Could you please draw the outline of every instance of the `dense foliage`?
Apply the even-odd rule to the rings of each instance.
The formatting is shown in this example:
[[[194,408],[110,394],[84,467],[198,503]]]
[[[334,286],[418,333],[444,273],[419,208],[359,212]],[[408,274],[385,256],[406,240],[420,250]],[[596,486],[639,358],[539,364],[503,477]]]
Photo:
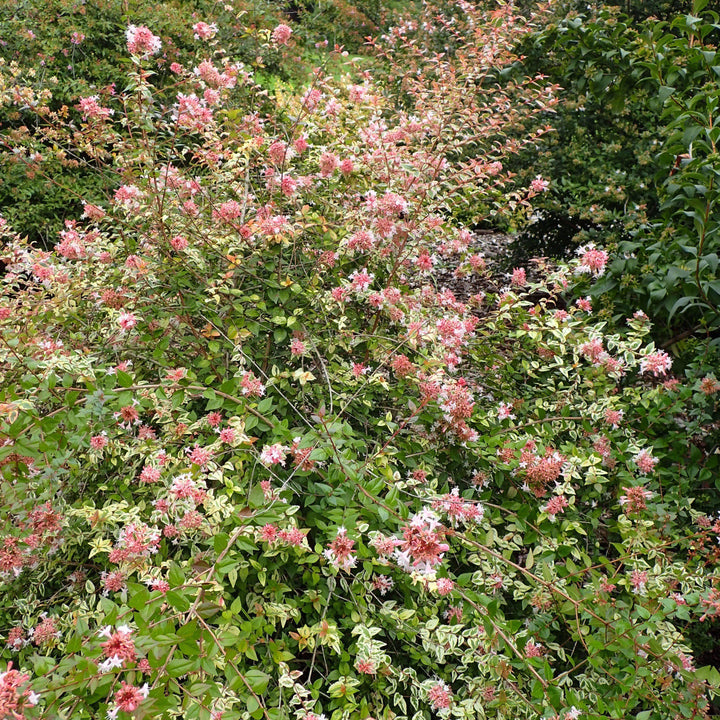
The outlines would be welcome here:
[[[502,279],[491,274],[468,223],[498,216],[518,225],[553,188],[555,179],[535,176],[524,185],[507,169],[525,152],[541,147],[559,90],[545,78],[513,76],[518,46],[543,18],[524,18],[506,4],[484,13],[463,1],[449,14],[429,5],[371,42],[386,68],[374,76],[360,59],[329,48],[334,75],[320,65],[301,89],[279,82],[270,93],[260,69],[221,50],[220,29],[201,17],[187,18],[188,57],[165,67],[166,40],[149,19],[129,15],[123,40],[127,61],[115,94],[81,94],[66,113],[12,65],[2,67],[3,112],[13,114],[27,105],[39,119],[31,132],[11,135],[19,168],[70,156],[86,176],[113,189],[102,201],[81,185],[62,185],[65,198],[81,208],[65,221],[52,249],[40,249],[2,220],[5,271],[0,302],[0,549],[1,719],[129,717],[280,720],[431,718],[706,718],[711,714],[720,674],[695,658],[694,638],[715,628],[720,614],[718,401],[720,385],[706,356],[674,374],[671,355],[652,344],[648,315],[636,308],[614,325],[571,291],[597,281],[612,260],[604,250],[587,245],[565,265],[537,262]],[[253,35],[260,58],[292,46],[296,28],[285,23]],[[437,284],[440,271],[472,282],[469,294]]]
[[[565,86],[556,118],[549,120],[554,129],[529,167],[555,179],[550,192],[544,198],[518,252],[560,256],[591,240],[609,247],[616,255],[605,279],[596,285],[592,295],[604,302],[608,312],[627,313],[639,307],[651,316],[659,334],[668,344],[687,336],[717,335],[719,326],[720,281],[717,270],[720,245],[717,179],[718,102],[720,98],[720,57],[716,51],[720,32],[717,13],[707,11],[702,0],[662,22],[652,19],[641,21],[618,13],[617,7],[570,14],[547,24],[541,32],[528,37],[523,46],[525,71],[541,72]]]

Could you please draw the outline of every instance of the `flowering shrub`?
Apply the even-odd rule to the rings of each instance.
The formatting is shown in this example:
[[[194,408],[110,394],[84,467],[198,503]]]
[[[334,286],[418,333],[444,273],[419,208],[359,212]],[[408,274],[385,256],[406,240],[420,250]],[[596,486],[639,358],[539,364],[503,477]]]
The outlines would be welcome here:
[[[621,718],[707,717],[720,676],[694,658],[687,630],[719,615],[715,439],[718,382],[705,374],[674,377],[672,358],[649,341],[650,324],[641,312],[616,329],[594,315],[589,299],[567,306],[562,295],[576,273],[595,278],[607,259],[592,248],[568,266],[513,273],[513,285],[498,287],[478,255],[474,235],[449,212],[453,202],[478,202],[516,214],[531,211],[534,188],[504,197],[503,160],[537,139],[511,142],[507,126],[553,104],[553,91],[542,83],[477,89],[477,72],[512,63],[511,40],[527,26],[508,9],[487,15],[464,3],[461,29],[431,9],[420,30],[438,41],[451,31],[458,48],[451,57],[422,56],[407,25],[375,43],[391,65],[385,86],[366,73],[333,79],[320,70],[300,93],[278,93],[273,115],[262,116],[237,101],[262,95],[249,69],[209,56],[178,72],[172,93],[153,84],[155,29],[135,30],[127,90],[67,135],[58,116],[57,135],[84,148],[103,140],[98,165],[113,162],[118,179],[107,199],[68,221],[54,250],[38,250],[3,222],[7,264],[0,303],[0,486],[3,530],[0,558],[2,659],[0,710],[6,717],[149,717],[258,720],[422,717]],[[464,296],[434,283],[434,267],[484,279],[486,290]],[[415,63],[396,104],[392,92],[409,62]]]

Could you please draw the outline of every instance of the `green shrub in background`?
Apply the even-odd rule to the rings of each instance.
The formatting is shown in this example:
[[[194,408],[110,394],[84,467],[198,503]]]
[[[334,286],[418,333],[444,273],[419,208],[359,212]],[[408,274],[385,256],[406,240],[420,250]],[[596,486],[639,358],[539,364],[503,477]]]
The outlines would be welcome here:
[[[625,313],[641,308],[656,321],[660,340],[668,342],[698,333],[714,333],[718,327],[717,140],[717,114],[720,62],[716,47],[720,36],[716,13],[704,11],[705,1],[694,4],[694,14],[678,15],[671,21],[635,20],[604,7],[593,15],[574,13],[550,24],[524,42],[525,68],[544,73],[566,87],[555,118],[547,117],[556,131],[532,158],[525,159],[525,177],[537,171],[552,179],[550,190],[537,205],[537,224],[530,227],[518,252],[528,254],[572,253],[577,246],[592,240],[617,252],[605,278],[594,287],[593,296]]]

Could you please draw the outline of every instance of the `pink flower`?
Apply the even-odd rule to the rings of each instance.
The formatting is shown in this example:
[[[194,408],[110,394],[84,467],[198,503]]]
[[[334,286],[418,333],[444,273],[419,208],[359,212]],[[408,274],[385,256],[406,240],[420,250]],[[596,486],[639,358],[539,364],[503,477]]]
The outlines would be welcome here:
[[[438,682],[428,690],[428,699],[434,710],[448,709],[450,707],[452,699],[452,692],[446,683],[442,682]]]
[[[630,581],[634,591],[639,594],[645,594],[646,586],[648,578],[648,574],[646,571],[632,570]]]
[[[585,248],[581,248],[578,252],[581,256],[579,265],[576,270],[577,273],[586,273],[598,276],[603,274],[608,261],[608,254],[604,251],[596,249],[593,245]]]
[[[91,437],[90,444],[92,449],[96,450],[100,450],[104,448],[108,443],[107,435],[105,433],[101,433],[101,434]]]
[[[139,477],[140,482],[147,484],[151,484],[155,483],[159,481],[161,476],[161,471],[157,468],[145,465],[142,470]]]
[[[234,429],[230,428],[225,428],[220,431],[219,436],[220,441],[227,444],[232,444],[235,440],[236,434]]]
[[[339,165],[339,159],[332,153],[326,152],[320,157],[319,163],[320,173],[322,177],[329,177]]]
[[[546,192],[549,188],[549,182],[539,175],[531,181],[530,188],[533,193]]]
[[[182,93],[178,93],[176,105],[173,114],[178,126],[201,132],[214,122],[213,112],[207,106],[205,99],[200,99],[194,94],[186,95]]]
[[[659,461],[659,459],[652,456],[648,450],[642,450],[633,458],[639,470],[643,474],[647,474],[653,472],[655,466]]]
[[[84,98],[80,98],[78,104],[78,108],[82,114],[83,120],[87,120],[89,118],[103,120],[107,119],[114,114],[114,110],[100,106],[97,95]]]
[[[398,565],[408,572],[415,571],[422,573],[430,573],[442,560],[443,554],[449,550],[449,546],[445,541],[444,528],[439,522],[436,514],[429,510],[424,510],[414,516],[411,520],[403,529],[403,538],[399,543],[395,552]]]
[[[133,55],[143,58],[147,58],[151,55],[157,54],[160,50],[162,46],[160,38],[156,36],[145,26],[136,26],[132,24],[128,26],[126,33],[128,51]]]
[[[660,350],[649,354],[642,358],[640,364],[640,369],[641,373],[647,373],[652,372],[655,377],[666,374],[672,365],[672,361],[669,355],[664,351]]]
[[[59,636],[54,617],[46,617],[36,626],[32,632],[33,641],[36,646],[40,646],[48,642],[52,639]]]
[[[197,40],[201,39],[204,40],[212,39],[216,35],[218,28],[215,23],[209,24],[201,21],[193,25],[192,28],[194,32],[194,38]]]
[[[306,351],[306,347],[304,343],[298,338],[293,338],[290,349],[292,355],[297,356],[303,355]]]
[[[114,699],[118,710],[130,713],[136,709],[149,694],[149,689],[147,683],[141,688],[134,687],[122,680],[120,689],[115,694]]]
[[[334,567],[347,571],[354,567],[356,562],[356,557],[353,552],[355,541],[347,537],[347,531],[344,527],[340,527],[334,540],[330,543],[323,554]]]
[[[277,527],[271,524],[267,524],[260,530],[260,538],[262,541],[270,543],[275,541],[277,539],[278,531]]]
[[[180,235],[176,235],[170,240],[170,244],[175,251],[180,252],[186,249],[189,243],[187,239]]]
[[[161,579],[153,579],[150,584],[150,589],[154,591],[158,591],[164,594],[167,593],[170,588],[168,581]]]
[[[373,579],[372,588],[379,591],[383,597],[394,585],[393,579],[387,576],[383,575],[379,575]]]
[[[720,384],[714,377],[710,376],[705,376],[700,383],[700,389],[702,393],[709,396],[719,391],[720,389]]]
[[[292,29],[288,26],[284,24],[279,24],[273,31],[271,36],[273,41],[274,42],[279,45],[287,45],[292,34]]]
[[[92,204],[86,203],[83,207],[83,217],[86,217],[92,221],[98,221],[105,217],[106,213],[103,209],[97,206]]]
[[[2,717],[11,720],[25,718],[24,709],[27,705],[35,705],[38,697],[28,688],[23,688],[30,679],[29,675],[12,669],[12,663],[9,663],[5,672],[0,672],[0,709],[3,713]]]
[[[564,495],[557,495],[550,499],[545,505],[540,508],[548,517],[552,521],[554,521],[557,514],[564,513],[564,509],[569,505]]]
[[[292,546],[298,547],[301,546],[307,534],[297,528],[291,528],[286,530],[280,530],[278,533],[278,538],[282,541]]]
[[[117,203],[130,210],[135,210],[139,208],[139,200],[142,196],[142,193],[139,188],[133,185],[123,185],[115,191],[114,198]]]
[[[126,577],[122,571],[118,570],[108,573],[103,573],[101,577],[106,592],[118,592],[125,588]]]
[[[276,444],[264,446],[260,456],[260,460],[264,465],[269,466],[276,464],[285,465],[286,456],[289,451],[289,448],[277,442]]]
[[[576,301],[576,304],[578,308],[586,312],[592,312],[592,305],[590,297],[581,298]]]
[[[525,646],[525,654],[527,658],[536,657],[543,657],[543,649],[542,645],[538,644],[529,639]]]
[[[523,287],[527,283],[526,272],[524,268],[515,268],[512,274],[511,285],[518,287]]]
[[[512,406],[506,403],[501,402],[498,407],[497,414],[499,422],[508,419],[515,419],[516,416],[512,413]]]
[[[437,590],[439,595],[444,596],[450,594],[453,590],[455,586],[454,582],[448,578],[440,578],[437,582]]]
[[[227,222],[237,219],[242,213],[242,206],[236,201],[232,200],[221,204],[218,209],[213,211],[213,217],[217,219],[218,218]]]
[[[361,292],[367,290],[370,286],[374,278],[374,274],[368,273],[366,269],[359,271],[354,271],[349,277],[353,290],[357,292]]]
[[[252,372],[246,372],[240,380],[240,385],[242,394],[248,397],[260,397],[264,395],[265,391],[265,386],[259,378],[256,378]]]
[[[623,487],[625,494],[619,498],[620,505],[627,505],[627,509],[629,513],[638,513],[647,508],[645,501],[653,496],[652,492],[647,490],[641,486],[635,486],[631,487]]]
[[[291,159],[294,153],[292,148],[288,146],[285,142],[279,140],[272,143],[268,148],[268,155],[275,166],[282,166]]]
[[[205,448],[202,448],[196,445],[192,450],[188,450],[189,458],[192,463],[200,467],[204,467],[211,460],[213,455],[211,451]]]
[[[355,667],[359,673],[364,674],[372,675],[376,674],[376,669],[375,664],[372,660],[368,659],[357,659],[355,663]]]
[[[76,31],[71,34],[70,42],[74,45],[79,45],[85,40],[85,36],[82,32]]]
[[[121,313],[118,318],[117,322],[120,327],[123,331],[127,331],[131,329],[136,326],[137,322],[136,316],[131,313]]]
[[[131,631],[126,627],[121,627],[113,633],[108,626],[104,634],[109,638],[101,645],[106,658],[110,659],[114,657],[118,658],[123,662],[134,662],[136,658],[136,651]]]
[[[620,410],[619,411],[608,409],[605,413],[605,421],[612,426],[613,429],[617,429],[622,421],[624,413],[624,411]]]

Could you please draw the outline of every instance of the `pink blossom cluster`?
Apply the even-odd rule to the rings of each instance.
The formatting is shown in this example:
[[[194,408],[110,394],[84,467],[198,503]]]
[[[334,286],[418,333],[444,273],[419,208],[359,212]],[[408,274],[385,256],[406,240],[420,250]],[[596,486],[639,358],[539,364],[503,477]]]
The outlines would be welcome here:
[[[149,695],[149,686],[147,683],[139,688],[129,684],[122,680],[120,688],[115,692],[114,699],[115,707],[107,712],[108,720],[116,720],[118,712],[133,713]]]
[[[640,364],[640,373],[651,373],[656,377],[666,374],[670,369],[672,365],[672,359],[665,351],[661,350],[649,353],[642,358]]]
[[[132,634],[132,630],[127,626],[124,625],[114,629],[109,626],[104,627],[100,634],[107,639],[101,645],[104,655],[106,659],[98,666],[101,672],[108,672],[115,668],[120,668],[124,667],[126,663],[134,663],[136,660],[136,650]]]
[[[214,23],[209,24],[205,22],[201,21],[196,23],[192,26],[194,33],[194,39],[199,40],[208,40],[213,38],[218,33],[218,26]]]
[[[178,93],[177,98],[177,102],[173,111],[173,116],[179,127],[190,129],[198,132],[202,132],[210,125],[214,122],[214,116],[205,99],[200,99],[194,94],[187,95],[182,93]]]
[[[656,465],[659,461],[659,459],[655,457],[647,450],[644,449],[635,455],[634,460],[635,463],[642,474],[648,474],[653,472]]]
[[[123,185],[114,192],[114,201],[128,210],[137,210],[140,206],[140,200],[143,196],[142,192],[136,185]]]
[[[25,716],[25,708],[36,705],[40,698],[27,686],[30,679],[29,674],[20,672],[12,668],[12,663],[9,663],[6,670],[0,673],[0,718],[8,718],[8,720],[23,720]]]
[[[100,105],[98,96],[96,95],[82,98],[78,101],[78,108],[80,111],[84,120],[92,119],[97,120],[106,120],[114,114],[114,110]]]
[[[280,529],[275,525],[271,524],[267,524],[259,530],[259,536],[262,541],[269,543],[281,542],[290,546],[301,547],[306,538],[307,532],[294,527]]]
[[[427,694],[428,700],[435,711],[450,709],[452,700],[452,691],[446,683],[441,681],[436,683],[429,689]]]
[[[347,571],[351,570],[355,566],[357,558],[354,549],[355,541],[348,537],[346,528],[340,527],[337,531],[336,537],[329,543],[323,554],[333,567]]]
[[[252,372],[245,372],[240,379],[240,384],[241,392],[244,396],[251,397],[262,397],[265,392],[265,386],[260,379],[255,376]]]
[[[157,552],[160,541],[160,533],[158,529],[141,522],[133,522],[126,525],[121,529],[116,546],[110,553],[109,560],[114,563],[120,563],[139,558],[145,558]]]
[[[159,52],[162,46],[160,38],[156,36],[145,26],[137,26],[130,24],[126,31],[127,47],[130,54],[142,58],[146,58]]]
[[[287,45],[289,41],[292,34],[292,29],[288,25],[284,24],[279,24],[272,32],[271,37],[273,42],[279,45]]]
[[[560,494],[561,495],[556,495],[549,499],[545,505],[541,506],[541,511],[545,513],[551,521],[554,521],[557,515],[564,512],[565,508],[568,507],[568,501],[564,495]]]
[[[580,257],[579,264],[576,269],[576,273],[581,274],[591,274],[595,276],[600,276],[604,274],[608,259],[608,255],[605,251],[599,250],[592,244],[578,249],[578,254]]]
[[[547,487],[561,476],[566,459],[561,454],[549,447],[541,454],[533,440],[527,442],[520,455],[519,469],[525,474],[529,488],[537,497],[541,497],[545,492]]]
[[[271,445],[265,445],[260,454],[260,462],[269,467],[276,464],[285,465],[287,454],[290,452],[290,448],[280,443],[276,443]]]
[[[229,89],[235,87],[237,80],[235,68],[227,68],[222,73],[215,67],[211,61],[206,59],[201,62],[194,70],[195,75],[210,87],[216,89],[224,88]]]
[[[482,505],[477,502],[465,500],[464,498],[460,497],[458,488],[454,488],[451,492],[444,495],[432,503],[432,510],[446,514],[452,525],[454,526],[459,523],[464,523],[466,524],[480,521],[484,515],[484,509]]]
[[[409,523],[404,526],[401,539],[395,550],[395,559],[398,565],[407,572],[418,572],[422,574],[430,574],[442,560],[444,553],[449,550],[449,546],[445,541],[445,529],[439,521],[438,517],[432,510],[426,509],[413,516]]]
[[[624,493],[619,499],[620,504],[627,507],[627,513],[638,513],[646,509],[646,500],[653,498],[653,493],[641,486],[633,486],[631,487],[623,487]]]

